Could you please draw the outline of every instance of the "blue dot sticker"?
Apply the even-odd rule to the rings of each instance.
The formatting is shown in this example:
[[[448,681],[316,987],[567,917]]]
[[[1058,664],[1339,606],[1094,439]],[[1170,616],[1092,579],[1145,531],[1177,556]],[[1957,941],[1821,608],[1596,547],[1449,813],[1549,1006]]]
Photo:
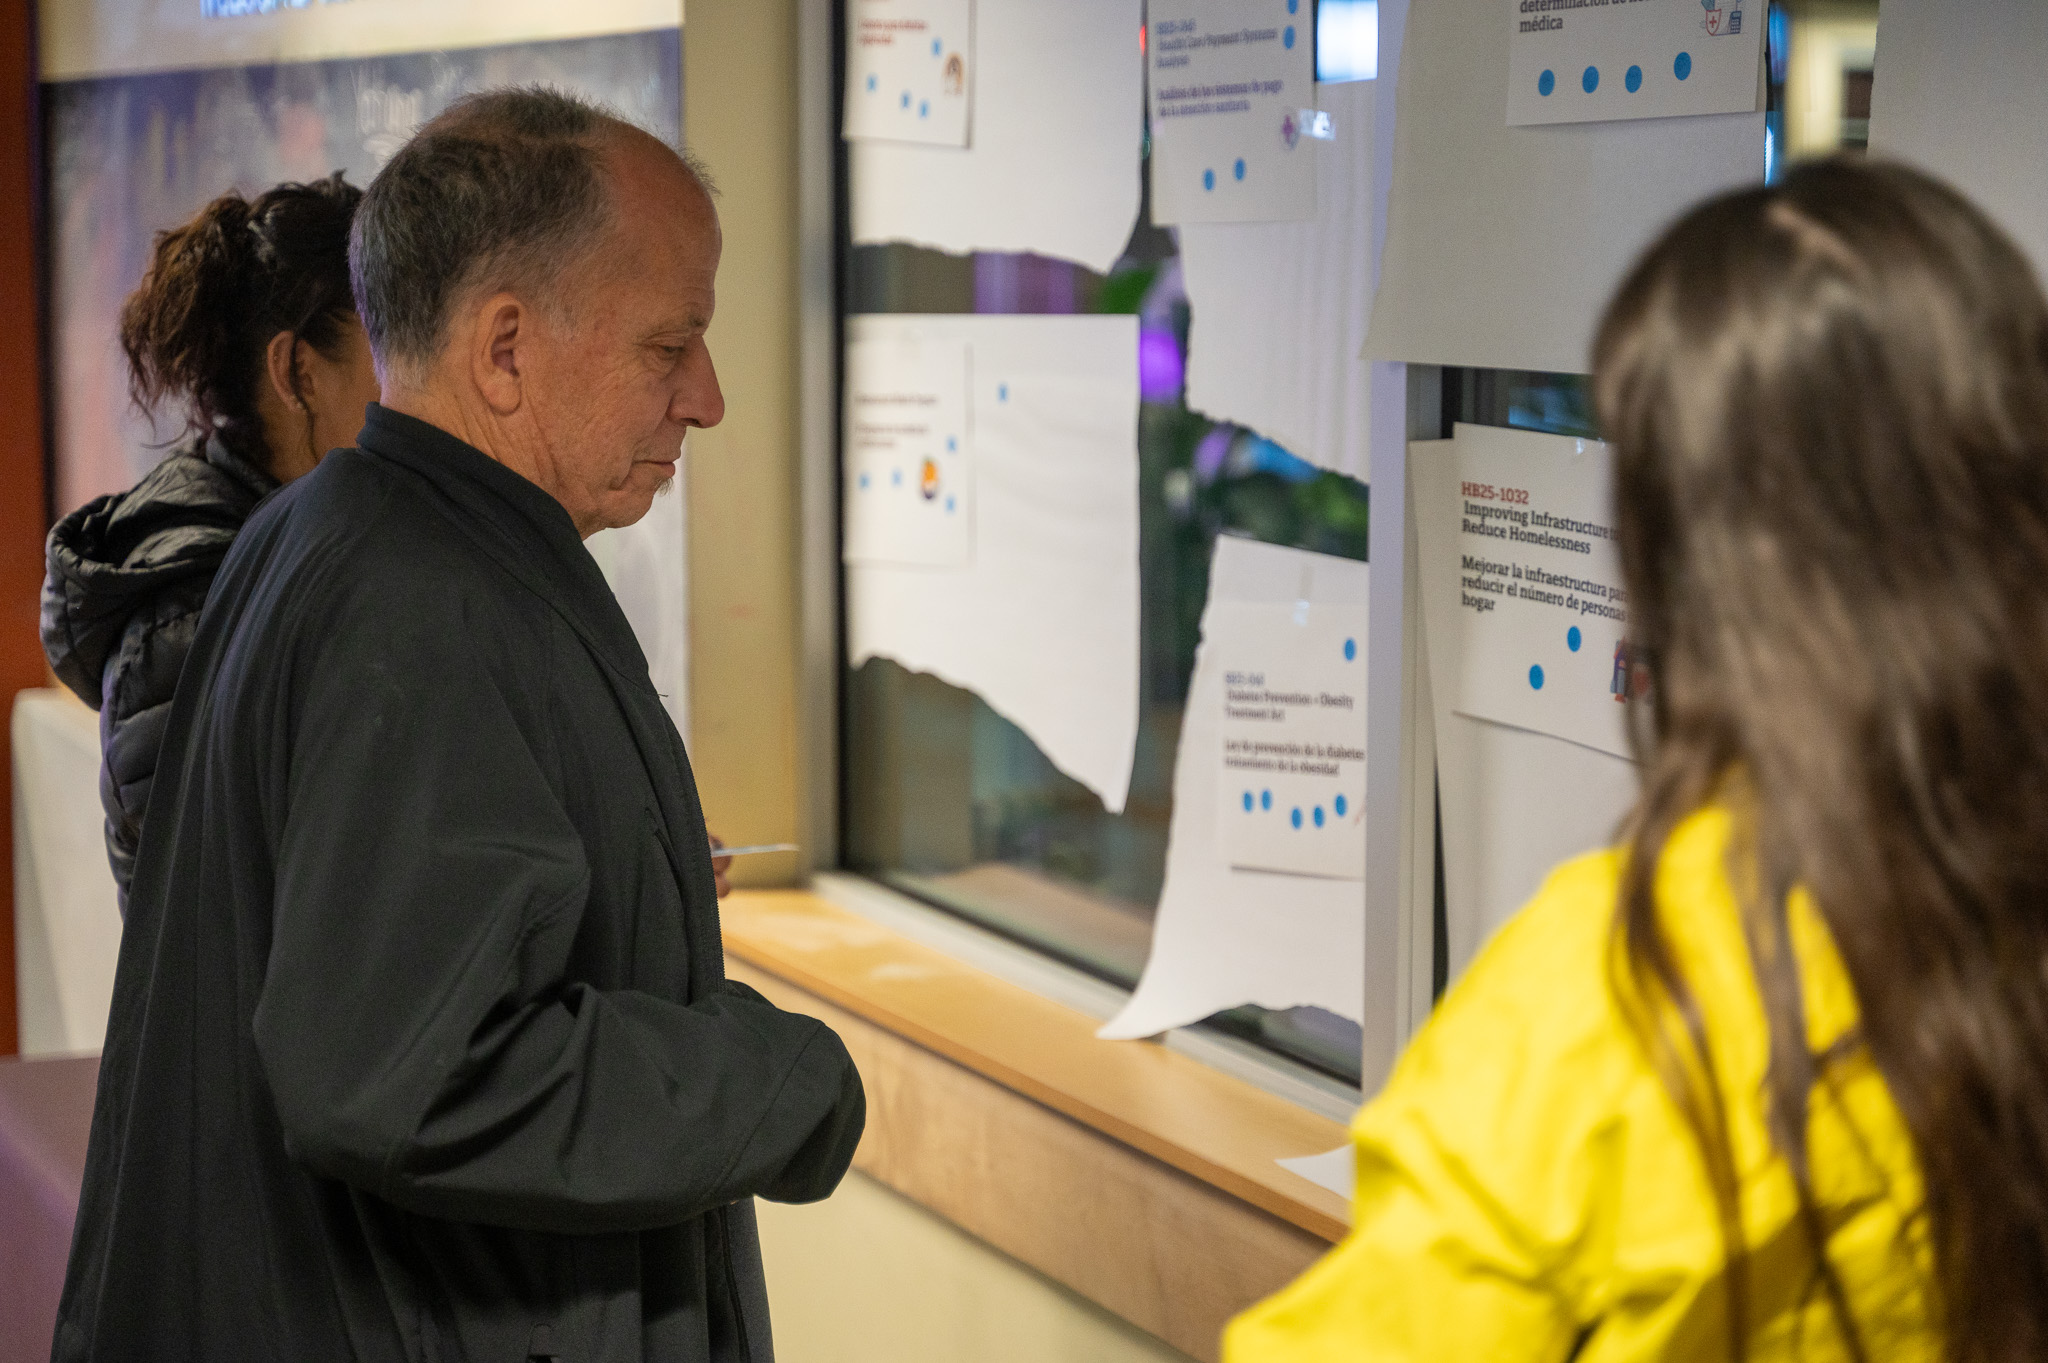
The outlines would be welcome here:
[[[1686,81],[1692,72],[1693,62],[1689,52],[1680,52],[1675,59],[1673,69],[1675,77],[1680,81]]]
[[[1630,93],[1635,93],[1640,90],[1643,80],[1642,68],[1638,65],[1631,65],[1625,75],[1625,88]]]
[[[945,500],[945,508],[948,514],[954,513],[956,507],[956,500],[954,494],[948,494]]]
[[[957,438],[953,436],[948,436],[946,440],[946,449],[948,453],[957,452]]]
[[[900,96],[900,107],[904,109],[909,109],[911,102],[911,95],[909,91],[905,89]]]
[[[1588,66],[1582,76],[1582,87],[1586,94],[1593,94],[1598,88],[1600,81],[1599,69],[1595,66]]]
[[[1009,394],[1008,384],[1004,383],[998,385],[997,394],[998,402],[1007,402]]]
[[[866,88],[869,92],[873,92],[877,89],[878,83],[878,79],[876,75],[870,74],[866,80]]]
[[[1338,793],[1333,802],[1335,813],[1340,818],[1346,815],[1348,808],[1347,796]]]
[[[1215,180],[1215,175],[1213,169],[1205,169],[1203,173],[1203,186],[1206,191],[1213,191]]]
[[[1284,28],[1282,38],[1284,49],[1291,50],[1295,42],[1295,29],[1291,24]]]
[[[1287,12],[1291,15],[1297,13],[1299,0],[1287,0]]]
[[[928,117],[930,108],[929,101],[920,101],[918,114],[920,118],[924,118]]]
[[[1556,77],[1552,70],[1546,69],[1539,76],[1537,86],[1540,96],[1547,97],[1553,93],[1556,85]]]
[[[858,482],[858,486],[863,489],[867,488],[870,484],[871,479],[868,473],[864,472],[859,475]]]
[[[1247,791],[1243,794],[1242,801],[1243,809],[1247,812],[1251,812],[1254,808],[1254,798],[1251,792]]]
[[[1357,647],[1355,638],[1346,638],[1343,647],[1343,655],[1346,661],[1356,661]]]
[[[1266,811],[1270,811],[1272,807],[1272,794],[1270,790],[1263,790],[1260,796],[1260,805],[1262,810]]]
[[[1245,178],[1247,166],[1244,158],[1237,158],[1234,164],[1233,171],[1235,180],[1241,181]]]
[[[893,486],[901,486],[902,482],[902,474],[900,470],[892,470],[891,481]]]
[[[1528,673],[1530,686],[1536,690],[1541,690],[1544,684],[1544,671],[1540,665],[1532,665]]]
[[[1313,821],[1316,827],[1320,828],[1325,825],[1325,815],[1322,807],[1319,805],[1313,808]]]
[[[941,40],[935,38],[932,42],[931,49],[933,57],[937,57],[941,54],[942,46]]]
[[[1581,631],[1578,626],[1573,626],[1568,629],[1566,639],[1568,647],[1572,652],[1578,652],[1582,646],[1583,638]]]
[[[1291,825],[1296,829],[1300,829],[1303,825],[1303,815],[1301,809],[1297,807],[1291,811]]]

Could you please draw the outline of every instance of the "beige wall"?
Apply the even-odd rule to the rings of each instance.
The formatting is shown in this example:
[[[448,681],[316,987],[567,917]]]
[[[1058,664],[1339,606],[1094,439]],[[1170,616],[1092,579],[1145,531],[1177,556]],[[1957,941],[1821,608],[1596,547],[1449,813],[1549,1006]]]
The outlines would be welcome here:
[[[1188,1363],[1186,1356],[997,1252],[948,1222],[858,1173],[852,1173],[831,1200],[807,1207],[760,1204],[760,1221],[772,1304],[777,1357],[784,1363],[955,1363]]]
[[[797,701],[797,445],[796,0],[693,0],[684,42],[684,129],[689,144],[708,164],[719,186],[724,242],[716,315],[709,337],[728,405],[723,425],[691,436],[688,458],[691,754],[711,828],[730,844],[800,840]],[[797,870],[792,857],[742,860],[733,877],[740,884],[786,883]]]
[[[673,26],[681,22],[683,0],[361,0],[313,0],[303,7],[229,18],[201,19],[201,0],[37,0],[40,78],[53,80],[138,71],[336,58],[590,36]]]

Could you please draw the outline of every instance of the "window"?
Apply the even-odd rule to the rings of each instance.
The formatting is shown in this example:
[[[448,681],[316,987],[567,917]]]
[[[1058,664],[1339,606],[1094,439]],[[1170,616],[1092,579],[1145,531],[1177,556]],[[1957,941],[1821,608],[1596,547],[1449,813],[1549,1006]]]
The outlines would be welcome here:
[[[1129,797],[1123,813],[1109,814],[1093,792],[1056,769],[1029,737],[970,692],[883,658],[872,658],[843,676],[843,844],[847,866],[1115,983],[1134,985],[1145,963],[1165,865],[1175,759],[1215,536],[1232,534],[1359,559],[1367,557],[1367,488],[1359,482],[1316,468],[1251,430],[1210,421],[1181,400],[1190,316],[1174,237],[1141,208],[1137,228],[1109,274],[1038,256],[982,253],[963,257],[901,245],[846,247],[843,313],[1135,313],[1139,327],[1140,633],[1141,719]],[[1277,1012],[1242,1007],[1209,1022],[1353,1086],[1359,1081],[1361,1034],[1357,1024],[1313,1008]],[[1371,59],[1347,47],[1347,63]]]

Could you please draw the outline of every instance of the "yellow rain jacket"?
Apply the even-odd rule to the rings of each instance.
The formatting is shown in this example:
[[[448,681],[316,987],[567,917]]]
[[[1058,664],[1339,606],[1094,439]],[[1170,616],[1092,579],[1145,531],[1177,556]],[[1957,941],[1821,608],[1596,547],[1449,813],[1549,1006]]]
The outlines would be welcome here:
[[[1353,1125],[1357,1173],[1353,1233],[1291,1286],[1233,1321],[1224,1336],[1224,1363],[1369,1363],[1376,1360],[1726,1360],[1729,1356],[1716,1207],[1693,1136],[1617,1007],[1607,974],[1622,858],[1612,850],[1564,864],[1481,954]],[[1748,1359],[1829,1361],[1850,1357],[1814,1272],[1788,1166],[1772,1152],[1765,1125],[1766,1024],[1725,862],[1730,816],[1713,808],[1685,821],[1667,844],[1657,875],[1658,904],[1681,966],[1702,1006],[1729,1118],[1750,1260]],[[1873,1360],[1936,1360],[1941,1341],[1929,1323],[1931,1262],[1917,1208],[1923,1189],[1910,1141],[1880,1076],[1859,1051],[1849,1050],[1815,1086],[1809,1128],[1812,1176],[1829,1235],[1827,1247]],[[1855,997],[1823,922],[1802,894],[1793,897],[1792,934],[1805,991],[1809,1043],[1819,1055],[1856,1022]]]

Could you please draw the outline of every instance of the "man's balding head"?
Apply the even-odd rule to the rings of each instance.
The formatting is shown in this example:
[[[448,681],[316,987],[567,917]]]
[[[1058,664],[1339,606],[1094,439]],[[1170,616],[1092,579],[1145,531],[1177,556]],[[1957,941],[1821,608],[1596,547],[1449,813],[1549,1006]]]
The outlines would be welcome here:
[[[569,95],[542,89],[511,89],[469,96],[423,127],[372,182],[356,215],[350,257],[357,302],[383,382],[385,404],[437,424],[537,483],[562,503],[583,533],[636,521],[674,472],[684,431],[717,423],[724,410],[705,340],[714,305],[720,231],[704,176],[672,148],[623,121]]]
[[[421,128],[374,179],[353,222],[350,262],[355,301],[381,372],[418,372],[441,347],[450,305],[471,296],[509,288],[542,305],[557,302],[567,267],[599,246],[617,211],[608,164],[618,154],[666,160],[708,194],[708,182],[698,166],[646,132],[594,104],[544,86],[493,90],[464,97]]]

